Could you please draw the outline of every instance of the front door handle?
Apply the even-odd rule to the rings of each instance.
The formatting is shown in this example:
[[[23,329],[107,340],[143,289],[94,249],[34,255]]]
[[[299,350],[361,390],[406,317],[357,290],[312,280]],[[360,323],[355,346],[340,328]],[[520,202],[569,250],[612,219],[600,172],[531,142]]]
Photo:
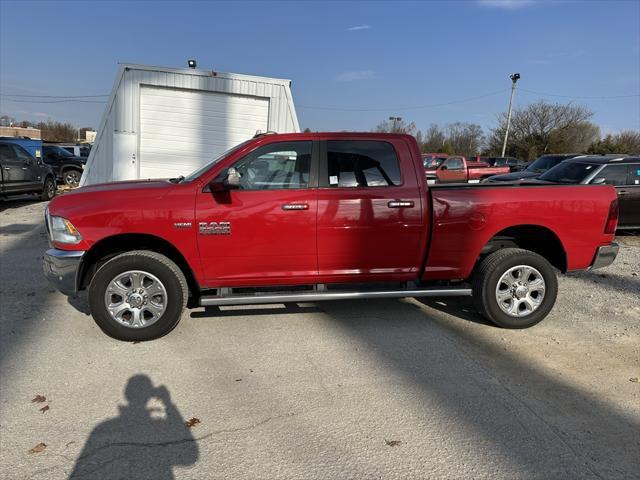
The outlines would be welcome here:
[[[9,171],[12,169],[9,167],[4,167],[4,170]]]
[[[388,208],[413,208],[414,206],[414,202],[412,201],[400,200],[396,200],[394,201],[389,201],[388,204]]]
[[[282,205],[282,210],[288,211],[293,210],[307,210],[309,209],[309,205],[304,203],[294,203],[290,204],[286,204]]]
[[[26,171],[28,168],[29,167],[21,167],[21,169]]]
[[[622,195],[627,195],[629,192],[625,190],[621,190],[617,192],[619,193],[617,194]]]

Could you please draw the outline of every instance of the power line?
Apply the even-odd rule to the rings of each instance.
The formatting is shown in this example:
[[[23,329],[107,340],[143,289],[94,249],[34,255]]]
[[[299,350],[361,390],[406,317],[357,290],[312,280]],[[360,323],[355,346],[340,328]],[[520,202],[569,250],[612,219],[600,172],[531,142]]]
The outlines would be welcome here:
[[[55,98],[64,99],[78,99],[89,98],[108,97],[108,94],[94,95],[68,95],[70,96],[62,95],[34,95],[12,94],[0,94],[0,96],[5,97],[33,98],[48,98],[57,99]]]
[[[554,97],[566,98],[575,99],[610,99],[625,98],[640,97],[640,94],[619,95],[607,96],[583,96],[567,95],[553,94],[535,91],[521,88],[517,88],[517,90],[528,93],[547,96]]]
[[[7,101],[19,103],[47,104],[60,103],[89,103],[102,104],[106,103],[106,100],[102,101],[96,100],[69,99],[61,100],[32,100],[20,99],[6,98],[3,100]]]
[[[351,108],[331,107],[304,105],[296,104],[296,108],[311,109],[334,111],[372,112],[387,111],[406,110],[417,109],[432,108],[468,102],[504,93],[508,89],[501,89],[501,90],[473,97],[441,103],[424,105],[412,106],[381,108]]]

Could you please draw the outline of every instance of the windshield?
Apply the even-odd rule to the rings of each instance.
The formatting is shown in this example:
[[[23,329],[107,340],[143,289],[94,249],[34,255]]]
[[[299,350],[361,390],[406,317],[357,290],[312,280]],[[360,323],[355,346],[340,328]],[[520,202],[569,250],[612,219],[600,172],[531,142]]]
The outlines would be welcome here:
[[[546,155],[540,157],[531,163],[525,170],[536,173],[542,173],[548,170],[556,165],[566,158],[566,157],[551,155]]]
[[[541,175],[539,178],[541,180],[559,183],[579,184],[588,174],[593,172],[598,166],[590,163],[572,162],[562,162]]]
[[[197,178],[208,170],[219,161],[228,155],[241,148],[251,140],[247,140],[229,149],[221,154],[210,162],[205,164],[184,178],[183,181],[188,182],[192,181]]]

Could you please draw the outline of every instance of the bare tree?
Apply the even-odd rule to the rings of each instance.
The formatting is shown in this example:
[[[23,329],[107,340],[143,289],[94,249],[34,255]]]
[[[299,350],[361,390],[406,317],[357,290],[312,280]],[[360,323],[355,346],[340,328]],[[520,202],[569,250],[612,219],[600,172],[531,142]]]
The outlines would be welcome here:
[[[439,125],[435,124],[431,124],[429,128],[423,136],[423,141],[421,145],[422,152],[444,153],[444,149],[446,141],[446,136],[444,132]]]
[[[41,130],[41,136],[44,141],[67,142],[75,142],[77,131],[73,125],[69,123],[65,123],[49,120],[46,122],[40,122],[35,126]]]
[[[598,154],[621,153],[640,155],[640,131],[627,130],[616,134],[610,134],[601,139],[594,141],[588,149],[588,153]]]
[[[542,100],[513,111],[511,126],[506,154],[532,160],[541,154],[585,151],[599,136],[599,128],[589,121],[593,113],[583,106],[570,104],[551,104]],[[506,127],[506,112],[498,116],[498,126],[491,131],[488,140],[488,153],[499,154],[502,144]]]
[[[388,133],[400,133],[413,135],[415,136],[417,132],[417,128],[414,122],[407,122],[402,119],[398,121],[387,120],[380,122],[374,129],[375,132]]]
[[[482,129],[479,125],[462,122],[456,122],[448,125],[446,129],[447,133],[447,142],[455,153],[469,157],[477,155],[481,148],[484,142],[484,135]]]

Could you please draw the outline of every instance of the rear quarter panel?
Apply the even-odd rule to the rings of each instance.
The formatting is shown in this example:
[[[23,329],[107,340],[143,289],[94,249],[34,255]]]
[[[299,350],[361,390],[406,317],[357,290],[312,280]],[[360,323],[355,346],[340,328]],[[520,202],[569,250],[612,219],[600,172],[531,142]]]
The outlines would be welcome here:
[[[603,234],[611,202],[616,198],[615,190],[609,186],[506,186],[488,184],[468,187],[442,187],[430,188],[433,206],[432,236],[423,280],[444,279],[464,279],[469,277],[482,249],[492,237],[507,228],[522,225],[533,225],[545,227],[553,232],[560,240],[566,253],[568,270],[586,269],[591,263],[597,247],[612,242],[614,235]]]

